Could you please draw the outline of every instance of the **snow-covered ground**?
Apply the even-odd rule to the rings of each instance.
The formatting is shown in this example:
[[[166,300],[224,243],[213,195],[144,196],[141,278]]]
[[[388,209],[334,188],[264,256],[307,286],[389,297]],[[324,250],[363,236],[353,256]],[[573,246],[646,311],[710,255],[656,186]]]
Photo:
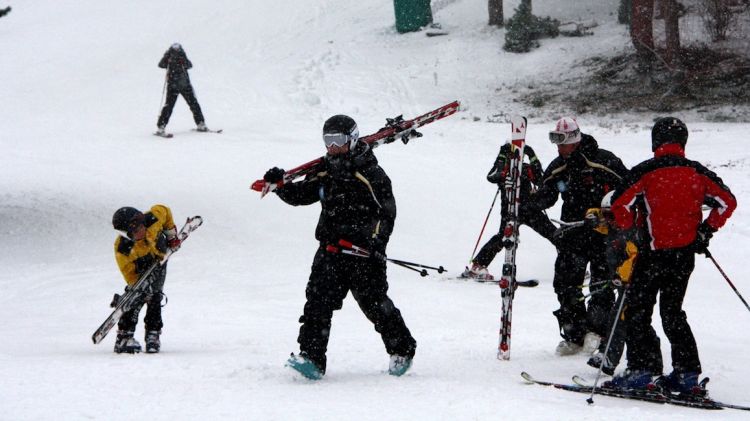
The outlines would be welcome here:
[[[12,13],[0,20],[0,122],[0,198],[0,420],[97,419],[361,419],[748,419],[742,411],[706,411],[599,397],[593,407],[585,404],[585,396],[523,384],[519,374],[523,369],[541,378],[566,381],[575,373],[594,378],[584,356],[556,357],[557,323],[551,313],[558,306],[551,285],[555,249],[526,227],[518,257],[520,278],[540,278],[541,286],[516,294],[512,361],[495,360],[501,293],[496,286],[449,280],[444,274],[423,278],[395,266],[389,268],[390,293],[419,344],[413,370],[401,379],[386,375],[387,357],[379,338],[350,297],[334,316],[327,376],[315,384],[297,377],[282,365],[295,344],[305,285],[316,244],[313,235],[319,207],[292,208],[271,195],[263,200],[247,187],[273,165],[290,168],[323,154],[319,133],[324,119],[337,112],[354,116],[364,134],[373,132],[394,115],[415,116],[458,98],[463,102],[463,112],[423,128],[423,139],[381,147],[376,154],[393,181],[399,214],[389,249],[390,256],[447,267],[455,275],[464,268],[496,188],[484,179],[500,145],[508,138],[507,114],[531,115],[528,139],[546,166],[557,152],[545,138],[554,121],[512,100],[514,92],[578,69],[571,66],[587,56],[615,52],[627,45],[626,28],[615,23],[617,0],[534,1],[535,14],[599,22],[594,38],[544,40],[540,49],[525,55],[509,55],[501,50],[504,31],[486,27],[486,0],[434,0],[434,16],[451,34],[430,39],[421,33],[396,35],[391,0],[181,1],[38,1],[15,4]],[[164,310],[163,352],[156,355],[113,355],[113,333],[96,347],[89,336],[108,314],[110,297],[124,286],[112,255],[111,214],[122,205],[146,208],[155,203],[169,204],[179,222],[200,213],[206,222],[173,259],[165,289],[170,303]],[[699,258],[685,302],[713,397],[750,405],[747,389],[750,315],[709,261]],[[750,224],[744,204],[750,193],[746,137],[750,124],[706,123],[686,115],[691,133],[687,153],[715,169],[738,197],[739,209],[713,241],[711,250],[740,290],[750,299],[750,284],[742,277]],[[164,73],[156,65],[164,50],[174,41],[182,42],[195,67],[190,74],[209,126],[225,130],[221,135],[195,133],[186,104],[180,98],[168,128],[176,134],[171,141],[153,137]],[[581,126],[631,166],[650,156],[649,128],[652,116],[628,115],[609,118],[580,116]],[[487,230],[499,228],[497,212]],[[517,2],[504,2],[509,17]],[[490,269],[499,272],[500,256]]]

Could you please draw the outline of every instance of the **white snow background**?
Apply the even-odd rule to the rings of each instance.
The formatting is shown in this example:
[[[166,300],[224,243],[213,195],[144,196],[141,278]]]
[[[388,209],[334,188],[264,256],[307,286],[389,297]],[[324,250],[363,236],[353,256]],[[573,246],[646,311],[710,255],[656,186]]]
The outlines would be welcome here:
[[[593,379],[596,371],[585,364],[587,356],[556,357],[557,323],[551,312],[558,307],[551,285],[555,248],[524,226],[518,258],[519,278],[539,278],[539,288],[518,290],[514,307],[511,361],[496,360],[501,292],[496,286],[448,279],[446,274],[424,278],[396,266],[389,267],[390,294],[419,344],[413,369],[402,378],[389,377],[383,344],[350,296],[334,315],[326,377],[317,383],[300,378],[283,365],[290,352],[297,351],[296,339],[315,242],[313,235],[320,206],[290,207],[272,195],[262,200],[248,186],[273,165],[288,169],[324,154],[320,130],[326,117],[342,112],[356,118],[363,134],[375,132],[389,118],[403,113],[408,119],[459,98],[462,112],[424,127],[422,139],[380,147],[375,153],[392,180],[399,213],[388,251],[391,257],[444,266],[455,276],[466,265],[496,188],[484,178],[510,129],[506,116],[515,113],[530,115],[528,139],[546,166],[557,154],[546,135],[559,115],[546,115],[512,100],[517,93],[582,70],[574,65],[589,56],[618,53],[629,44],[626,27],[616,24],[617,0],[534,1],[535,15],[599,22],[593,37],[543,40],[541,48],[523,56],[502,52],[504,29],[488,28],[486,0],[434,0],[434,16],[451,34],[429,38],[422,33],[396,34],[391,0],[177,1],[57,1],[13,2],[13,12],[0,20],[0,246],[0,420],[170,420],[193,419],[291,420],[688,419],[747,419],[747,413],[733,410],[709,411],[600,397],[589,407],[584,395],[524,384],[518,373],[525,370],[540,378],[567,382],[574,373]],[[172,207],[177,224],[198,213],[206,220],[169,263],[161,354],[117,355],[112,352],[114,331],[99,345],[92,345],[90,335],[109,313],[108,302],[125,285],[113,259],[111,214],[122,205],[146,209],[157,202]],[[714,399],[750,405],[748,356],[750,315],[710,261],[699,257],[684,303]],[[750,234],[747,123],[708,123],[703,113],[679,113],[691,131],[686,153],[714,169],[738,196],[739,209],[712,241],[711,250],[739,289],[750,299],[746,244]],[[189,72],[209,127],[225,129],[221,135],[196,133],[186,104],[179,99],[168,129],[176,135],[170,140],[153,137],[165,72],[156,66],[164,51],[175,41],[181,42],[195,67]],[[650,157],[650,127],[655,115],[627,114],[616,116],[579,116],[581,127],[630,166]],[[669,348],[656,313],[655,320],[668,370]],[[495,209],[483,241],[499,227],[499,213]],[[503,255],[498,255],[490,270],[499,273]],[[518,3],[505,1],[506,18]],[[559,203],[549,215],[559,217]]]

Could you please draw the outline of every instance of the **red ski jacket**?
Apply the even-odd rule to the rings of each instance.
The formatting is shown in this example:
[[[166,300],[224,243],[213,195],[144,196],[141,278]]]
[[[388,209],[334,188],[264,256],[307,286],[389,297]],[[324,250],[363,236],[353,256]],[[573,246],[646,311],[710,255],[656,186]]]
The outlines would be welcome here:
[[[698,162],[686,159],[683,147],[675,142],[664,145],[655,151],[654,157],[634,167],[625,181],[623,189],[612,204],[612,210],[617,226],[623,230],[633,226],[636,204],[641,203],[646,219],[646,227],[650,236],[649,245],[652,250],[678,248],[690,245],[696,238],[698,225],[703,221],[702,205],[706,204],[713,208],[705,222],[715,230],[723,226],[736,207],[736,198],[718,176]]]

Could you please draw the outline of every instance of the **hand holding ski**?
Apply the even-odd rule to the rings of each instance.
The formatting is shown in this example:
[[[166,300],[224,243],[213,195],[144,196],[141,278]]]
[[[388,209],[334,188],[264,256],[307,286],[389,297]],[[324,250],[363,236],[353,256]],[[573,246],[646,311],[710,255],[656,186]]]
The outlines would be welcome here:
[[[124,294],[117,301],[114,311],[109,316],[92,335],[92,340],[94,344],[99,344],[112,328],[119,321],[123,314],[136,306],[140,305],[144,300],[145,296],[149,293],[151,281],[151,274],[157,266],[163,265],[171,256],[176,250],[169,249],[161,260],[154,263],[144,272],[133,286]],[[185,241],[191,233],[197,229],[202,224],[203,220],[199,215],[189,218],[181,229],[177,236],[181,243]]]
[[[393,142],[399,138],[405,145],[413,137],[420,137],[423,135],[415,130],[418,128],[456,113],[460,105],[459,101],[454,101],[450,103],[411,120],[404,120],[402,116],[394,118],[388,118],[386,126],[373,134],[360,138],[359,141],[367,144],[374,148],[382,144]],[[251,189],[261,192],[261,198],[279,186],[314,172],[323,161],[323,157],[315,159],[285,172],[282,182],[273,184],[269,183],[262,179],[257,180],[251,184]]]

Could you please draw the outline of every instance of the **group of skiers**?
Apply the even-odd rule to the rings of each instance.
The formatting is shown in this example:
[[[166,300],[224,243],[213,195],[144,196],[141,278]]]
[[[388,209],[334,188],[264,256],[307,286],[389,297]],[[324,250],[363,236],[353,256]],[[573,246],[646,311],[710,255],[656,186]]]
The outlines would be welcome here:
[[[520,190],[519,223],[528,225],[557,248],[553,286],[560,306],[554,313],[562,339],[555,351],[559,356],[597,350],[588,363],[612,375],[626,344],[628,368],[605,385],[616,387],[647,387],[663,370],[659,341],[650,322],[658,294],[664,330],[671,344],[673,372],[662,378],[670,388],[687,393],[697,387],[701,367],[697,350],[682,304],[696,253],[705,253],[713,233],[725,223],[736,207],[736,198],[716,174],[684,155],[689,131],[683,122],[673,117],[658,118],[651,132],[654,157],[628,170],[618,157],[599,146],[593,136],[582,133],[575,118],[562,117],[549,134],[549,140],[558,148],[558,155],[545,170],[531,147],[525,145]],[[388,295],[385,254],[396,216],[396,205],[389,179],[367,143],[360,142],[356,122],[346,115],[335,115],[324,123],[322,136],[327,151],[319,168],[300,182],[287,182],[284,169],[273,167],[263,177],[283,202],[296,206],[320,202],[321,210],[315,236],[320,243],[312,264],[298,338],[300,353],[291,355],[286,364],[311,379],[320,379],[326,372],[326,354],[333,312],[339,309],[349,291],[381,337],[390,358],[389,373],[398,377],[410,369],[417,345],[398,309]],[[170,249],[176,250],[180,245],[169,207],[155,204],[146,214],[127,206],[116,211],[112,226],[123,233],[115,242],[115,257],[128,285],[132,285],[143,271]],[[167,99],[157,124],[163,134],[178,94],[185,96],[199,130],[207,129],[186,72],[192,66],[180,44],[172,44],[158,65],[167,69]],[[162,291],[167,265],[163,265],[151,275],[155,281],[146,302],[146,352],[159,352]],[[485,244],[463,276],[492,280],[487,268],[497,254],[508,246],[501,231]],[[140,307],[131,310],[119,321],[115,352],[140,352],[141,348],[133,335]],[[501,149],[486,179],[502,186],[509,171],[511,147],[507,143]],[[556,203],[562,197],[561,226],[557,229],[544,212]],[[503,196],[501,228],[506,225],[510,207]],[[588,306],[581,289],[590,268]],[[341,244],[353,244],[367,254],[352,253]],[[712,208],[707,219],[702,218],[702,206]],[[605,342],[611,344],[605,355]],[[612,334],[612,341],[602,341]]]
[[[533,151],[526,145],[524,151],[530,162],[523,168],[518,219],[552,242],[557,249],[553,284],[560,306],[553,314],[557,317],[562,340],[555,351],[559,355],[572,355],[584,350],[597,352],[587,362],[611,376],[627,344],[627,370],[603,385],[610,387],[644,388],[655,381],[678,393],[698,393],[701,368],[696,343],[682,307],[688,281],[693,270],[695,253],[706,253],[709,240],[731,215],[736,206],[736,198],[718,176],[699,163],[685,158],[688,130],[683,122],[673,117],[658,118],[652,129],[652,149],[654,157],[628,170],[614,154],[599,147],[593,136],[582,133],[575,119],[566,116],[557,122],[549,137],[559,154],[539,177],[541,165]],[[486,267],[504,246],[502,232],[488,240],[463,276],[491,280]],[[672,347],[672,372],[664,377],[659,339],[650,323],[658,294],[664,331]],[[508,172],[510,146],[504,145],[487,177],[488,181],[502,185]],[[542,212],[555,204],[562,196],[561,227],[556,229]],[[587,307],[582,291],[587,265],[591,273]],[[703,205],[712,208],[707,218],[703,219]],[[504,210],[501,227],[505,227],[507,214]],[[614,289],[619,293],[616,303]]]

